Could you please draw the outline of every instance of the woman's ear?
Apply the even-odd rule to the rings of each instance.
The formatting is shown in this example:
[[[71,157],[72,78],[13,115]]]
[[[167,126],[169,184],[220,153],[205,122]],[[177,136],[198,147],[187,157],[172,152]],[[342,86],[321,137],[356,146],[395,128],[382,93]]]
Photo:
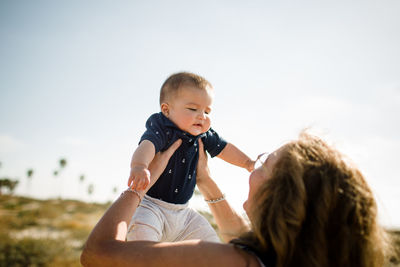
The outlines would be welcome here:
[[[162,103],[161,106],[161,111],[167,118],[169,115],[169,107],[168,103]]]

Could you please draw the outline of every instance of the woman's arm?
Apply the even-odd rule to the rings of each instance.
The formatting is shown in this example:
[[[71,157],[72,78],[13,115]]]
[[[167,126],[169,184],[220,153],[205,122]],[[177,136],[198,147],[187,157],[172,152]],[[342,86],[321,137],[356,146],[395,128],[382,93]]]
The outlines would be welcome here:
[[[235,211],[226,200],[215,203],[209,203],[208,205],[213,215],[218,227],[221,236],[226,243],[233,239],[239,237],[243,233],[250,229],[245,220],[239,215]],[[207,163],[207,156],[204,151],[202,142],[199,139],[199,160],[197,168],[197,178],[196,176],[197,186],[205,199],[210,200],[220,199],[223,195],[216,183],[212,180]]]
[[[104,247],[108,247],[107,244],[112,244],[116,245],[118,243],[110,241],[117,241],[124,242],[126,237],[127,229],[132,215],[135,212],[140,200],[138,196],[133,192],[125,191],[112,205],[103,216],[92,231],[87,241],[83,252],[81,258],[82,263],[88,263],[92,251],[101,251]],[[180,145],[182,141],[178,140],[167,150],[163,153],[158,153],[148,167],[151,169],[151,176],[150,185],[147,189],[153,185],[164,170],[169,159],[175,151]],[[141,190],[143,191],[138,191],[141,197],[143,197],[147,190]],[[100,259],[102,254],[98,255],[91,259],[93,260]]]
[[[125,239],[129,222],[139,203],[139,198],[135,193],[127,192],[120,196],[106,212],[97,224],[90,235],[86,243],[81,256],[81,262],[83,266],[164,266],[162,267],[172,266],[176,267],[183,266],[257,266],[257,260],[251,255],[229,245],[218,243],[203,242],[198,240],[194,240],[172,243],[160,243],[148,241],[134,241],[126,242]],[[162,153],[158,153],[149,167],[151,174],[151,185],[155,182],[166,166],[170,157],[174,152],[181,142],[177,141],[166,151]],[[143,196],[145,192],[141,190],[140,194]]]

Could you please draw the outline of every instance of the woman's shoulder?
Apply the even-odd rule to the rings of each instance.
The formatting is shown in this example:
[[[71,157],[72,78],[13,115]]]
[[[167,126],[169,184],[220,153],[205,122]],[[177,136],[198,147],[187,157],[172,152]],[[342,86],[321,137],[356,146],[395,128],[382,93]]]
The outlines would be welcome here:
[[[235,239],[230,242],[235,246],[233,247],[235,247],[245,252],[254,256],[257,260],[259,264],[259,266],[264,267],[272,267],[276,266],[276,260],[275,253],[271,251],[263,252],[260,251],[253,246],[247,244],[239,239]]]

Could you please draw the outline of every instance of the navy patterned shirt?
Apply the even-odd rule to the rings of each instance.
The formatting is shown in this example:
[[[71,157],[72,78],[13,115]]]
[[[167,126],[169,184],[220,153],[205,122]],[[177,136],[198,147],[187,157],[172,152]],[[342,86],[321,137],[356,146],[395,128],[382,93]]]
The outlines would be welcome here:
[[[146,123],[146,131],[142,136],[139,143],[144,140],[148,140],[154,144],[156,152],[164,151],[178,139],[182,139],[182,144],[175,152],[170,159],[166,168],[157,181],[146,194],[150,196],[170,203],[179,204],[187,203],[193,194],[196,182],[196,169],[199,155],[198,146],[198,141],[201,137],[205,150],[213,157],[217,156],[226,146],[227,142],[222,138],[211,128],[205,133],[195,136],[181,130],[170,120],[160,112],[150,116]]]

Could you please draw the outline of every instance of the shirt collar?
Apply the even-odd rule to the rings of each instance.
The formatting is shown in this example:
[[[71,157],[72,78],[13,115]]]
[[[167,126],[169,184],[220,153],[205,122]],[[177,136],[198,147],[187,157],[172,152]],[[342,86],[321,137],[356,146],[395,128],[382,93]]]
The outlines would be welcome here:
[[[174,123],[161,112],[159,113],[162,119],[165,126],[171,128],[175,129],[179,134],[181,138],[196,140],[206,135],[205,133],[199,134],[201,135],[194,136],[187,132],[182,130]]]

